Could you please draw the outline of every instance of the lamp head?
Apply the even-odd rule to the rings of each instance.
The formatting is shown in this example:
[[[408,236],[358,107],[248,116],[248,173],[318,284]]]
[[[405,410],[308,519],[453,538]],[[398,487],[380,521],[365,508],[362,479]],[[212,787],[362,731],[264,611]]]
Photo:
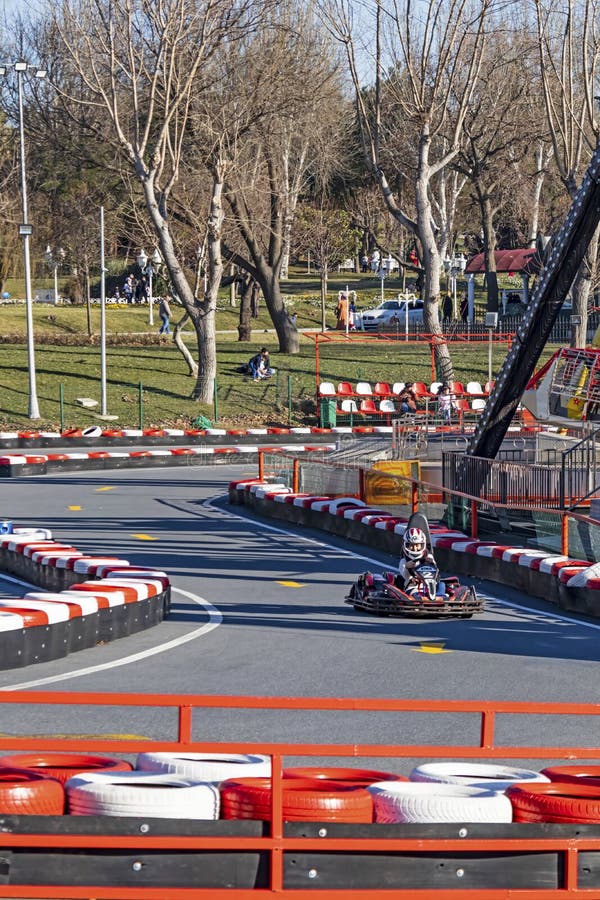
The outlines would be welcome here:
[[[140,268],[143,269],[147,266],[148,258],[143,249],[141,249],[138,255],[137,259],[137,263]]]
[[[157,248],[155,248],[153,253],[151,259],[152,262],[155,267],[160,265],[162,262],[162,258]]]
[[[23,61],[19,61],[15,63],[14,67],[16,72],[22,72],[27,71],[28,64]]]

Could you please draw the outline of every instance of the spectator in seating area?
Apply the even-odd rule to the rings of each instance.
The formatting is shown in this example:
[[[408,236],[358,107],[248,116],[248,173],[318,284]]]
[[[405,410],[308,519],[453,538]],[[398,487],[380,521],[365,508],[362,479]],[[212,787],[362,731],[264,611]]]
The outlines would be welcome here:
[[[409,413],[417,412],[417,398],[414,389],[414,383],[407,384],[399,395],[398,400],[400,407],[400,412],[404,414]]]
[[[367,255],[363,254],[361,258],[361,272],[364,273],[368,273],[369,269],[369,260]]]
[[[466,294],[461,301],[460,308],[460,315],[463,323],[467,323],[469,319],[469,309],[468,298]]]
[[[443,423],[447,425],[451,424],[452,416],[453,411],[457,411],[458,405],[455,395],[450,390],[448,382],[444,382],[440,388],[437,395],[438,407],[438,411],[442,419]]]

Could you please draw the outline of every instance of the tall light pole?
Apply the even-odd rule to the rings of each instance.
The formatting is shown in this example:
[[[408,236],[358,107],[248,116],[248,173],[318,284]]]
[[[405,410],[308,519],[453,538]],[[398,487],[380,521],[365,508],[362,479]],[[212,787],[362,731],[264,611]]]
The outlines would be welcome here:
[[[17,75],[19,123],[21,183],[22,207],[22,222],[18,225],[19,235],[23,238],[26,311],[29,392],[28,416],[31,419],[40,419],[37,395],[33,325],[31,273],[29,239],[32,234],[32,226],[28,221],[28,209],[25,158],[24,126],[23,115],[23,88],[22,83],[23,75],[32,70],[37,79],[45,79],[46,71],[24,61],[20,60],[14,63],[0,65],[0,76],[6,76],[8,70],[13,68]]]
[[[459,318],[457,306],[457,275],[464,274],[467,261],[462,252],[460,256],[446,257],[443,262],[445,270],[450,278],[450,286],[453,296],[453,314],[455,319]]]
[[[156,247],[150,261],[142,248],[137,258],[137,263],[142,273],[148,277],[149,321],[150,326],[154,324],[153,311],[153,276],[158,273],[158,269],[163,261],[157,248]]]
[[[58,269],[64,261],[66,255],[65,250],[61,247],[59,247],[55,254],[48,243],[44,255],[46,262],[50,268],[53,268],[54,280],[54,305],[58,305]]]

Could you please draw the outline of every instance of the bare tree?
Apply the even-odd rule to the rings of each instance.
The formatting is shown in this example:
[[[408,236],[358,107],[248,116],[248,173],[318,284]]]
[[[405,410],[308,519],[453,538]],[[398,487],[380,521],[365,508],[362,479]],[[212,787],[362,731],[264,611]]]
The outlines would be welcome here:
[[[55,79],[56,88],[74,111],[85,106],[89,130],[103,141],[108,141],[139,182],[145,206],[172,285],[195,330],[199,364],[193,398],[207,403],[212,401],[216,362],[214,319],[217,292],[222,268],[216,247],[222,220],[220,209],[223,173],[215,166],[208,223],[211,250],[206,291],[202,299],[195,298],[183,267],[184,240],[190,220],[170,216],[169,206],[189,145],[189,121],[192,98],[209,88],[211,63],[218,51],[231,52],[241,34],[256,28],[259,10],[252,0],[119,0],[65,0],[53,11],[53,33],[59,36],[64,66],[78,79],[78,92],[66,90],[64,79]]]
[[[321,295],[321,330],[326,331],[326,305],[328,277],[331,267],[353,252],[355,247],[358,233],[353,227],[350,215],[344,211],[328,208],[323,205],[317,206],[303,206],[298,215],[295,230],[295,237],[300,247],[310,250],[315,264],[319,268]]]
[[[278,337],[280,351],[294,354],[299,348],[298,332],[284,305],[280,284],[289,256],[289,244],[299,193],[308,191],[317,171],[323,167],[319,159],[336,145],[333,139],[342,129],[344,108],[336,62],[332,56],[329,38],[315,22],[310,8],[286,3],[276,17],[265,16],[262,33],[252,40],[244,56],[237,60],[238,78],[236,93],[238,114],[245,109],[249,117],[241,139],[227,141],[231,156],[223,192],[228,204],[226,251],[235,264],[250,274],[259,285]]]
[[[359,54],[353,20],[353,4],[348,0],[325,0],[324,12],[332,32],[345,48],[356,97],[356,105],[366,161],[381,191],[390,214],[420,241],[424,270],[424,320],[427,330],[434,336],[438,371],[443,379],[452,378],[452,364],[447,346],[442,340],[438,309],[442,255],[448,234],[436,224],[432,198],[432,186],[435,178],[455,160],[460,148],[464,120],[475,90],[485,49],[485,30],[491,0],[478,0],[474,4],[461,0],[436,0],[416,6],[408,0],[373,0],[364,6],[375,14],[374,31],[375,56],[373,64],[374,88],[367,93],[363,88],[364,55]],[[412,129],[416,145],[416,160],[412,179],[415,201],[414,219],[400,204],[382,153],[384,143],[393,142],[395,136],[388,133],[383,114],[385,104],[394,104],[407,129]],[[383,47],[384,35],[389,38],[389,46]]]
[[[540,73],[544,103],[555,162],[562,182],[571,199],[575,196],[583,171],[598,140],[599,130],[594,105],[594,95],[597,90],[600,47],[598,9],[596,2],[577,3],[573,0],[534,0],[536,16]],[[572,286],[573,312],[580,317],[581,324],[572,326],[571,346],[585,346],[587,327],[588,301],[594,276],[598,246],[597,231]]]
[[[483,63],[473,103],[465,118],[464,128],[465,136],[456,165],[461,172],[469,178],[475,197],[480,217],[487,286],[487,308],[491,311],[498,311],[498,288],[495,257],[497,216],[501,209],[506,206],[514,191],[515,177],[506,178],[509,171],[521,177],[520,164],[529,154],[532,138],[539,134],[541,125],[530,101],[530,85],[533,81],[529,63],[531,41],[516,31],[510,34],[503,28],[490,38],[490,52]]]

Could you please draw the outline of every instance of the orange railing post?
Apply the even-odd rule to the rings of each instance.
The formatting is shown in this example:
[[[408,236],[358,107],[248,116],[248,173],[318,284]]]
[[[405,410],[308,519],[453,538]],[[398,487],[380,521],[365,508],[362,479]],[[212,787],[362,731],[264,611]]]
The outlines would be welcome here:
[[[471,535],[475,540],[478,536],[478,509],[476,500],[471,500]]]
[[[264,480],[264,455],[265,451],[259,449],[258,456],[258,477],[260,481]]]
[[[569,526],[568,513],[563,513],[561,517],[561,551],[562,555],[567,556],[569,555]]]
[[[418,512],[419,507],[418,482],[412,479],[411,484],[411,507],[412,513]]]
[[[293,460],[292,483],[292,493],[299,493],[299,459],[297,457]]]

